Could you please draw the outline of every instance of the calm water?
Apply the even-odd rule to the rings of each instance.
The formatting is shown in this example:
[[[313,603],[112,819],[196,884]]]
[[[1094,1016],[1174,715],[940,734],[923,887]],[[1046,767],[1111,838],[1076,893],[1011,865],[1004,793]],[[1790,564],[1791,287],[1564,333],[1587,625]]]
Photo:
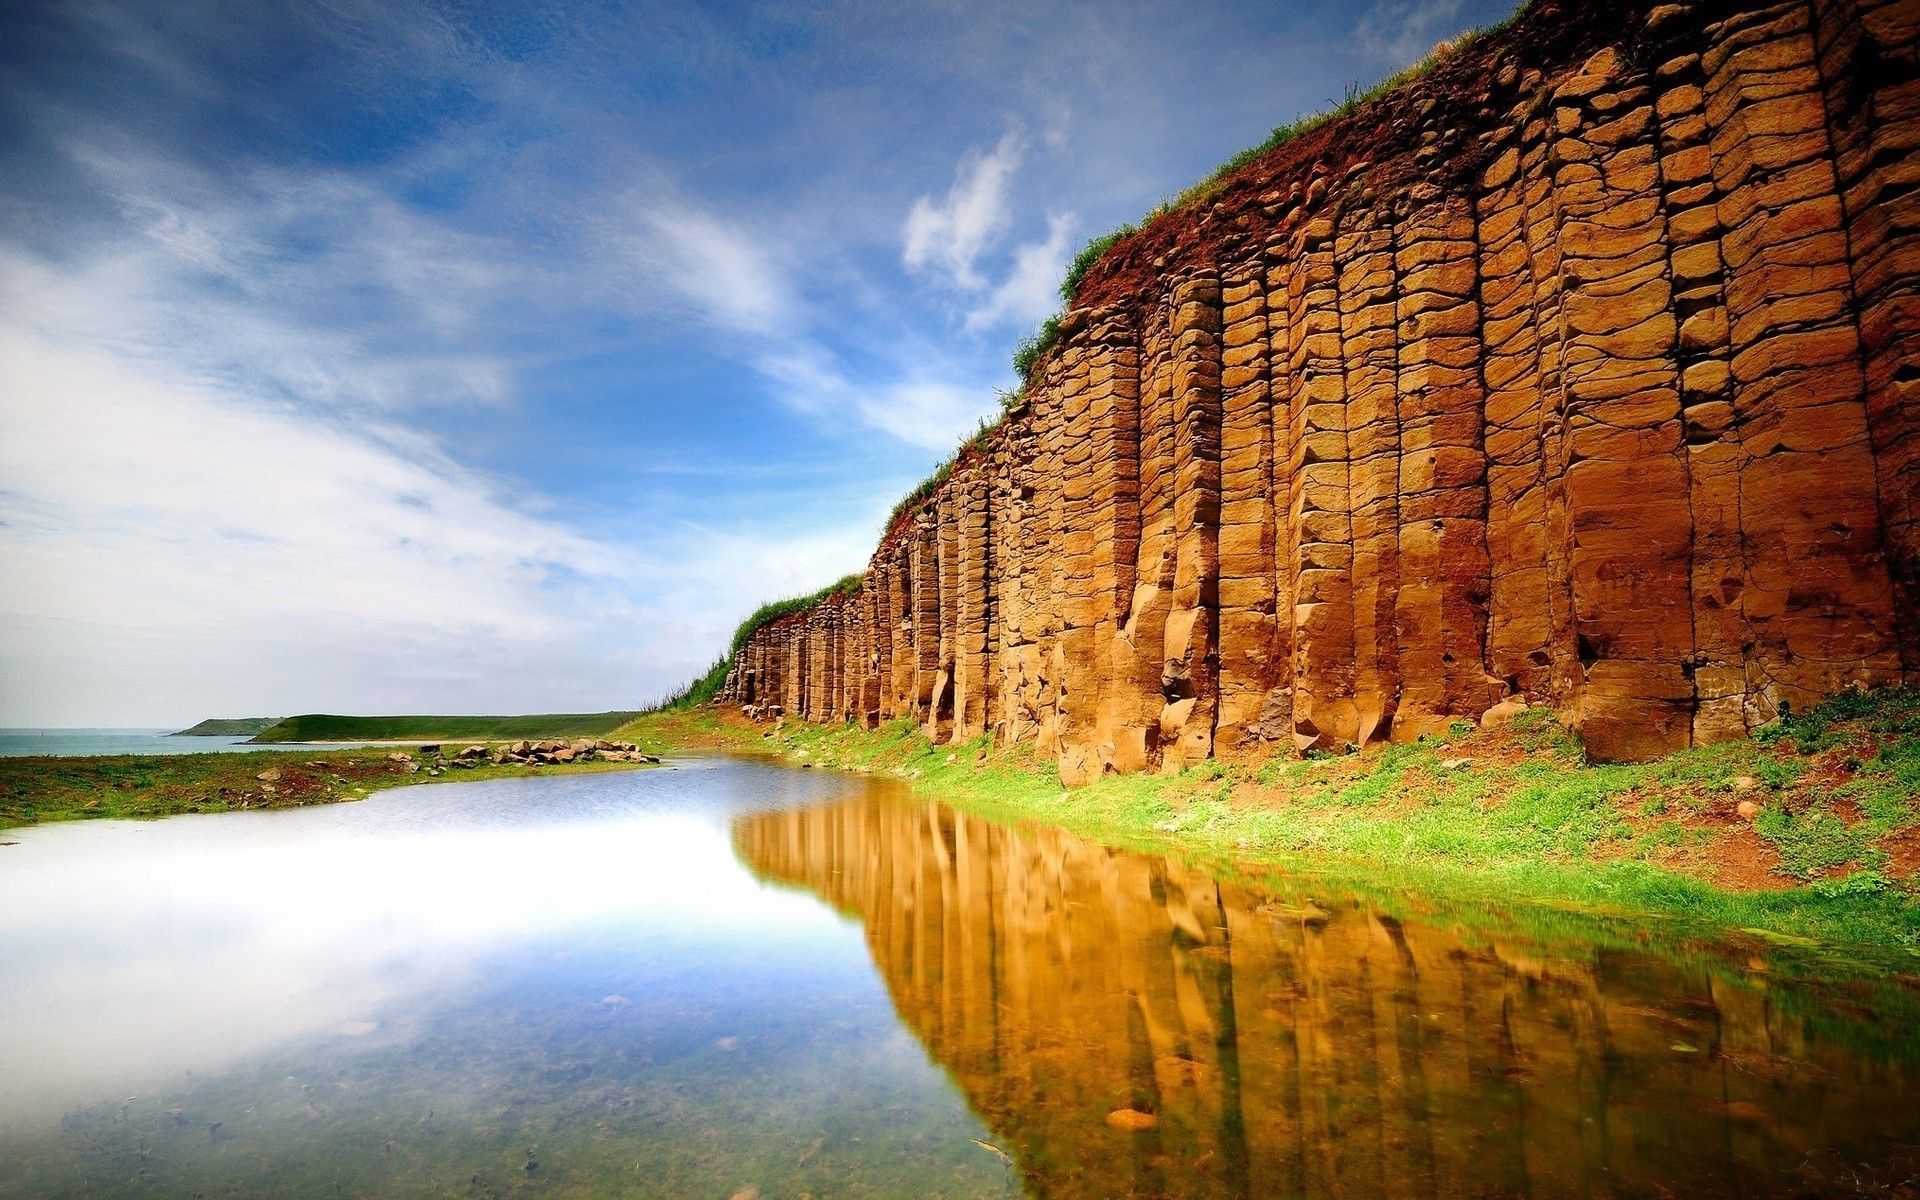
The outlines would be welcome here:
[[[316,747],[306,743],[283,743],[270,746],[249,746],[247,737],[209,736],[178,737],[168,736],[172,731],[161,729],[54,729],[0,728],[0,758],[41,755],[90,756],[133,754],[172,754],[261,750],[344,749],[346,744],[328,744]]]
[[[1797,965],[1756,946],[1659,946],[1628,926],[1533,910],[1502,914],[1300,880],[1224,882],[1176,862],[963,817],[874,781],[725,760],[669,770],[433,786],[325,808],[8,830],[0,855],[0,1197],[119,1196],[765,1196],[1237,1196],[1910,1194],[1920,1170],[1920,1000],[1901,982],[1799,983]]]

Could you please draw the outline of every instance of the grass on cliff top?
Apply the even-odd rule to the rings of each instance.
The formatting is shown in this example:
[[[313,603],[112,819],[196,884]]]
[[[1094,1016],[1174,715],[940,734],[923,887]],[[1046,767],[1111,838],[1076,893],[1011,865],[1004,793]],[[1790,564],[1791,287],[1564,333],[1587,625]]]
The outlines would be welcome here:
[[[651,726],[654,736],[670,741],[731,739],[818,766],[901,776],[931,795],[992,819],[1042,821],[1109,845],[1193,855],[1217,863],[1367,874],[1419,890],[1490,901],[1521,898],[1694,921],[1776,942],[1796,940],[1920,957],[1920,692],[1890,690],[1840,697],[1746,741],[1692,749],[1649,764],[1588,764],[1577,742],[1544,710],[1529,711],[1511,729],[1477,730],[1463,723],[1452,735],[1345,756],[1233,764],[1214,759],[1174,775],[1108,776],[1084,788],[1064,789],[1052,763],[1037,760],[1027,744],[994,749],[984,738],[959,746],[935,746],[914,726],[898,721],[877,732],[786,722],[770,736],[732,726],[709,710]],[[1738,814],[1742,800],[1760,806],[1753,820]]]
[[[1520,9],[1514,15],[1492,26],[1470,29],[1450,40],[1439,43],[1421,59],[1363,89],[1358,80],[1348,82],[1341,100],[1327,99],[1327,108],[1273,128],[1266,139],[1233,155],[1203,179],[1157,205],[1137,222],[1127,223],[1091,239],[1070,262],[1058,291],[1065,307],[1073,306],[1080,286],[1095,265],[1115,245],[1161,218],[1217,197],[1233,174],[1272,152],[1337,120],[1356,115],[1360,109],[1431,71],[1437,64],[1501,31],[1517,17]],[[1013,356],[1013,366],[1024,387],[1036,365],[1058,341],[1063,313],[1048,317],[1034,334],[1018,343]]]
[[[650,713],[685,710],[709,703],[718,696],[739,652],[757,631],[781,617],[807,610],[831,597],[853,595],[863,586],[864,578],[861,574],[850,574],[815,592],[763,604],[737,626],[727,653],[717,660],[701,675],[646,709]],[[629,719],[637,714],[625,714]]]
[[[593,762],[532,767],[514,764],[444,767],[391,761],[388,749],[310,750],[188,754],[69,757],[0,757],[0,828],[70,820],[159,817],[183,814],[300,807],[360,799],[378,790],[407,785],[529,776],[554,772],[633,769],[634,764]]]

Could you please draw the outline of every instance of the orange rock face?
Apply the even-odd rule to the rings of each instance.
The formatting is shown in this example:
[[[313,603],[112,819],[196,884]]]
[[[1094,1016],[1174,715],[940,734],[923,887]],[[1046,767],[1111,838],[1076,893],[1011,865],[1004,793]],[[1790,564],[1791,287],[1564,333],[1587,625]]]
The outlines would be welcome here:
[[[939,740],[1033,741],[1070,783],[1260,748],[1332,748],[1413,737],[1523,703],[1553,707],[1600,759],[1636,759],[1733,736],[1848,686],[1920,681],[1920,4],[1895,0],[1802,0],[1776,5],[1534,5],[1503,33],[1454,54],[1408,86],[1242,167],[1212,196],[1152,222],[1097,263],[1013,414],[882,542],[860,591],[763,628],[741,654],[729,695],[812,721],[912,719]]]

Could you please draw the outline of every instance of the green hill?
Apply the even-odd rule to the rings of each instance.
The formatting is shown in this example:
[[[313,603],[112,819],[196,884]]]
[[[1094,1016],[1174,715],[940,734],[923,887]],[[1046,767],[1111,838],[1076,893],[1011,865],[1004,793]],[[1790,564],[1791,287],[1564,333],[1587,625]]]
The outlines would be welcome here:
[[[511,716],[356,716],[311,714],[289,717],[258,733],[251,741],[261,744],[308,742],[441,741],[495,739],[536,739],[566,737],[596,737],[610,732],[636,717],[635,712],[611,712],[595,714],[542,714]]]
[[[257,735],[270,728],[282,719],[272,717],[252,717],[254,718],[206,719],[187,729],[176,732],[168,736],[246,736]]]

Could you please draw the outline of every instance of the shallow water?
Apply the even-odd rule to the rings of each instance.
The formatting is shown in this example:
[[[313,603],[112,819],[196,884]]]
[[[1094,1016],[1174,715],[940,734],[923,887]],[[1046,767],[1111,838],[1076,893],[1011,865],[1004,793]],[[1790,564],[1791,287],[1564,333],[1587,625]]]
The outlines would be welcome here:
[[[1920,1176],[1920,1003],[1899,983],[1798,981],[1760,946],[1660,945],[1626,924],[1527,910],[1501,913],[1293,878],[1225,882],[1177,862],[964,817],[879,782],[722,759],[668,770],[436,785],[324,808],[10,830],[0,864],[0,1196],[734,1196],[1088,1196],[1856,1194]]]

